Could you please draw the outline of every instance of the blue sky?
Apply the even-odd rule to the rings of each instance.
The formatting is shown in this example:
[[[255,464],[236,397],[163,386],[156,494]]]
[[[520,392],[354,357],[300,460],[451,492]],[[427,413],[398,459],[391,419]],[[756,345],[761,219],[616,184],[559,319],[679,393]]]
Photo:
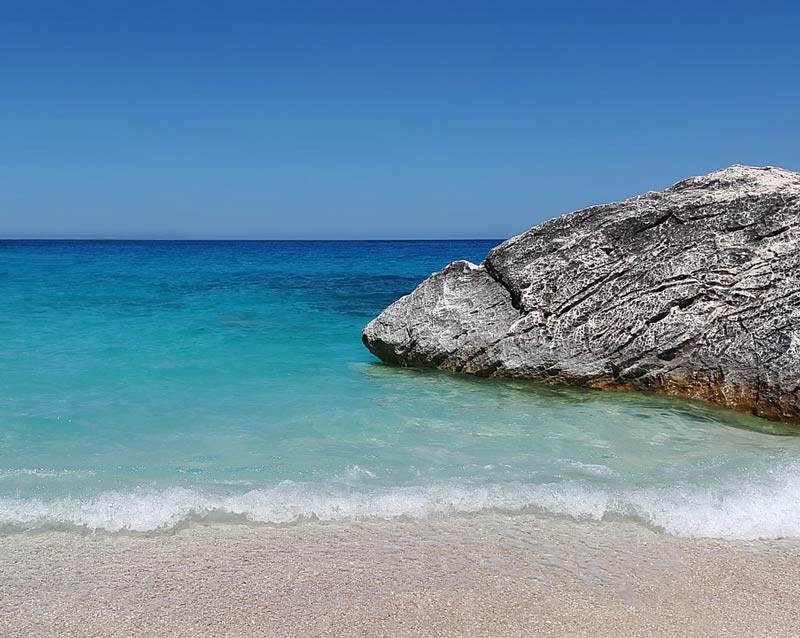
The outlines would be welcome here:
[[[595,203],[616,200],[735,163],[772,164],[800,171],[800,11],[795,3],[489,2],[94,2],[3,2],[0,14],[0,237],[258,238],[504,238],[554,215]]]

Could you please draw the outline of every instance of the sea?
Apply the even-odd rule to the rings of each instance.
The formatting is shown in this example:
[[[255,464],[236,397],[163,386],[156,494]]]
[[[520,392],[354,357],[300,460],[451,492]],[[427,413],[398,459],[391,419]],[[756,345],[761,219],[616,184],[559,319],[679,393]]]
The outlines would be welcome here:
[[[724,538],[800,537],[800,438],[785,426],[697,402],[637,393],[611,393],[397,367],[378,362],[361,343],[361,328],[389,304],[456,258],[479,263],[499,239],[475,241],[1,241],[0,250],[0,534],[50,529],[160,534],[196,524],[301,525],[306,522],[470,516],[483,512],[580,520],[632,520],[666,535]]]

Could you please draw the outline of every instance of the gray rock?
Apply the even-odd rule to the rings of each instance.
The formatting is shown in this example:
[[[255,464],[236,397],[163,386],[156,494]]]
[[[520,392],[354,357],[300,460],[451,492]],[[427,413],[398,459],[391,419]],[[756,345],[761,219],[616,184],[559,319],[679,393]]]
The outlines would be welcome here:
[[[428,366],[480,375],[517,377],[597,388],[647,390],[702,399],[769,418],[800,423],[800,174],[772,167],[760,168],[737,166],[686,180],[660,192],[652,192],[621,202],[592,207],[553,219],[495,247],[480,266],[459,260],[431,276],[410,294],[395,302],[364,328],[362,341],[382,360],[405,366]]]

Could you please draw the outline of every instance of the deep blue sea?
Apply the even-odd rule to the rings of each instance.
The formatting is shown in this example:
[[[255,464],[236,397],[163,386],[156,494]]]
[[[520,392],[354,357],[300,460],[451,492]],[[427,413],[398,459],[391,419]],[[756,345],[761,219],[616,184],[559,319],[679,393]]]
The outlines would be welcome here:
[[[800,439],[767,422],[696,403],[660,397],[553,388],[526,382],[491,380],[389,366],[374,359],[360,342],[361,328],[383,308],[455,258],[480,262],[497,240],[409,242],[92,242],[4,241],[0,247],[0,530],[8,532],[38,528],[160,531],[197,521],[227,520],[279,524],[316,520],[448,516],[491,510],[584,518],[633,518],[670,534],[735,538],[800,536]]]

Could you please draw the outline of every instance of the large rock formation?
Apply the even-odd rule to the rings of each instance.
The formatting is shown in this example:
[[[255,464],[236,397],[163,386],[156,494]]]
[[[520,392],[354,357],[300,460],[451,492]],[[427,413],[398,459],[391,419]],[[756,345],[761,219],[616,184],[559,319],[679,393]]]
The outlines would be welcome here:
[[[651,192],[625,201],[588,208],[546,222],[495,247],[480,266],[463,261],[453,263],[424,281],[416,290],[392,304],[364,328],[362,341],[380,359],[406,366],[428,366],[481,375],[517,377],[607,389],[643,389],[698,398],[770,418],[800,423],[800,174],[772,167],[756,168],[737,165],[702,177],[691,178],[660,192]]]

